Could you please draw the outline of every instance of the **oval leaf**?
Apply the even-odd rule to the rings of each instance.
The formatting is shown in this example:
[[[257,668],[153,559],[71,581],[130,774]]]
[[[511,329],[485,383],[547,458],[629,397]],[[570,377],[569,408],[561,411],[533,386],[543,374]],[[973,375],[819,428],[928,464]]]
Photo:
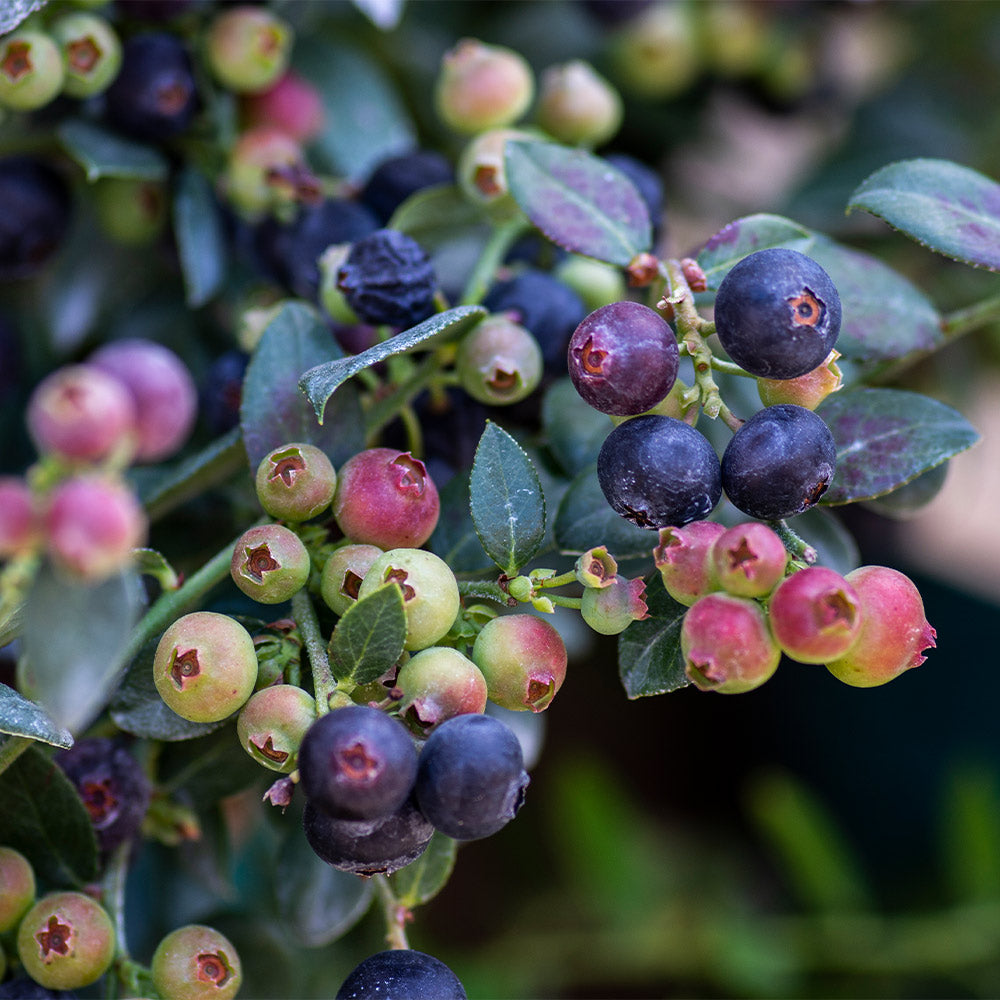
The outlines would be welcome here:
[[[911,391],[879,388],[857,388],[827,398],[817,411],[831,429],[837,448],[837,466],[833,482],[821,501],[825,504],[841,504],[878,497],[904,484],[956,454],[972,446],[979,438],[978,433],[958,411],[938,401]]]
[[[179,176],[173,202],[173,224],[188,306],[195,308],[203,305],[217,294],[225,278],[228,262],[227,243],[211,185],[203,175],[194,169],[185,168]]]
[[[75,733],[89,723],[99,712],[119,678],[131,628],[137,619],[143,603],[142,587],[133,574],[118,574],[97,585],[87,586],[66,581],[46,565],[39,571],[26,602],[23,634],[32,694],[56,724]]]
[[[427,542],[427,549],[444,559],[455,573],[486,573],[493,569],[492,560],[485,554],[470,514],[468,477],[455,475],[450,478],[440,490],[440,514],[434,530]]]
[[[166,179],[169,167],[166,158],[155,148],[124,137],[81,117],[67,117],[57,126],[56,133],[64,149],[84,170],[88,181],[93,182],[103,177],[131,178],[158,181]]]
[[[390,876],[397,900],[402,905],[411,909],[432,899],[446,884],[453,869],[457,852],[457,842],[436,830],[424,853],[416,860]]]
[[[632,181],[623,173],[605,161],[585,151],[547,142],[528,140],[508,140],[504,147],[507,179],[512,196],[534,225],[552,241],[568,250],[621,266],[627,266],[636,255],[651,249],[652,229],[647,207]]]
[[[441,246],[454,241],[457,234],[466,231],[488,237],[491,229],[484,219],[482,210],[466,196],[457,185],[445,184],[423,189],[410,196],[398,207],[387,224],[387,228],[405,233],[414,239],[429,252],[433,252]]]
[[[488,313],[480,306],[459,306],[436,315],[412,328],[355,355],[315,365],[303,374],[298,384],[311,402],[320,423],[324,423],[326,402],[344,382],[364,369],[397,354],[405,353],[427,343],[430,339],[446,334],[451,338],[457,337],[469,330]]]
[[[815,234],[809,229],[789,219],[775,215],[761,213],[740,218],[728,224],[710,238],[697,254],[697,261],[705,274],[709,290],[716,290],[724,276],[739,260],[753,252],[773,247],[785,247],[807,254],[815,239]]]
[[[681,627],[687,608],[673,600],[665,591],[658,573],[647,586],[646,593],[649,618],[634,622],[620,635],[618,643],[619,675],[629,699],[672,692],[690,684],[685,674],[680,642]]]
[[[871,175],[850,196],[847,210],[862,209],[875,215],[917,242],[943,255],[970,265],[995,271],[1000,270],[1000,184],[972,169],[947,160],[918,158],[890,164]]]
[[[396,663],[403,651],[407,628],[402,592],[398,584],[389,581],[349,607],[334,629],[329,645],[329,655],[334,677],[338,680],[350,680],[360,685],[375,681]]]
[[[67,730],[55,724],[41,708],[7,685],[0,683],[0,733],[24,737],[67,749],[73,744],[73,737]]]
[[[542,407],[542,421],[550,450],[565,473],[573,477],[588,465],[596,462],[600,448],[612,427],[608,417],[586,404],[577,392],[568,376],[557,381],[547,390]]]
[[[265,455],[274,448],[293,442],[310,443],[322,449],[336,466],[364,448],[363,420],[357,395],[353,390],[340,393],[325,426],[321,425],[298,385],[302,373],[319,365],[336,364],[328,359],[341,357],[342,352],[318,312],[304,301],[285,301],[263,332],[249,363],[244,380],[240,414],[243,439],[251,470],[255,470]]]
[[[479,442],[470,476],[470,510],[475,529],[486,553],[508,576],[512,576],[531,559],[541,545],[545,532],[545,502],[537,472],[528,456],[509,434],[493,422],[489,420]]]

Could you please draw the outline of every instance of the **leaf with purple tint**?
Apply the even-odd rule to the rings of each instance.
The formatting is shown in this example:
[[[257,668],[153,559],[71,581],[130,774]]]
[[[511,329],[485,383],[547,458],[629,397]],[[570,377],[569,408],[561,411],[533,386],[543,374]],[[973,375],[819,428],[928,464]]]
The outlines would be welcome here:
[[[508,140],[505,146],[505,164],[508,183],[512,196],[534,225],[553,242],[568,250],[624,267],[639,253],[649,251],[652,241],[652,229],[647,207],[633,182],[623,173],[605,161],[587,152],[548,142],[525,140]]]
[[[1000,272],[1000,185],[979,172],[947,160],[918,158],[889,164],[866,179],[850,196],[847,210],[860,209],[870,212],[919,243],[943,255],[976,267]]]
[[[821,501],[825,504],[842,504],[879,497],[905,484],[976,443],[979,434],[958,411],[936,400],[911,391],[880,388],[857,388],[828,397],[817,411],[830,428],[837,447],[837,465],[833,482]]]
[[[761,213],[741,218],[730,223],[711,237],[697,254],[697,261],[705,274],[709,290],[716,290],[724,277],[733,266],[744,257],[760,250],[775,247],[789,248],[808,254],[817,237],[814,232],[794,221],[780,216]]]

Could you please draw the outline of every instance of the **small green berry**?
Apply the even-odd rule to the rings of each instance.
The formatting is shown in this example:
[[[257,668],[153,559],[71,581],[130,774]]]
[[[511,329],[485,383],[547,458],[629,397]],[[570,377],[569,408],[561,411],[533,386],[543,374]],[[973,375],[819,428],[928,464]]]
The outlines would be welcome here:
[[[255,486],[259,502],[265,511],[276,519],[293,522],[303,522],[319,515],[331,504],[336,488],[336,474],[330,459],[319,447],[306,443],[291,443],[274,449],[263,458],[256,471]]]
[[[308,550],[294,532],[280,524],[267,524],[248,529],[235,543],[231,564],[231,577],[244,594],[263,604],[277,604],[288,600],[307,583],[311,565]]]
[[[321,596],[330,609],[338,615],[343,615],[351,605],[357,601],[361,583],[374,561],[383,554],[383,550],[374,545],[350,544],[336,549],[326,560],[321,577]]]
[[[65,75],[62,55],[56,41],[50,36],[40,31],[23,28],[0,39],[0,106],[17,111],[30,111],[44,106],[54,99],[62,88]]]
[[[161,940],[154,953],[151,965],[152,981],[163,1000],[232,1000],[238,992],[242,981],[242,970],[239,956],[229,939],[215,929],[204,925],[190,924],[172,931]]]
[[[237,720],[237,732],[241,745],[253,759],[269,769],[283,773],[290,773],[297,766],[297,754],[303,735],[316,716],[315,700],[307,692],[291,684],[276,684],[255,693],[242,709]]]
[[[86,98],[102,92],[110,85],[120,69],[122,60],[122,46],[117,34],[105,18],[83,11],[65,14],[51,25],[51,34],[61,49],[65,70],[63,92],[73,98]]]

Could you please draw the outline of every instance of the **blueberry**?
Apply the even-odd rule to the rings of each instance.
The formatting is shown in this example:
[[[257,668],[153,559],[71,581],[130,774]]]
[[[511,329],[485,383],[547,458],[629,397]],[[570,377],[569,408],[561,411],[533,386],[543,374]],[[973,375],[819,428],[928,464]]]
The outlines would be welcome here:
[[[614,429],[605,440],[598,457],[597,470],[601,487],[611,507],[623,517],[644,528],[679,527],[707,517],[721,498],[720,464],[716,453],[705,437],[688,425],[674,418],[657,415],[644,415],[627,420]]]
[[[399,809],[412,790],[417,768],[417,755],[411,738],[402,724],[375,708],[357,705],[338,709],[321,716],[305,733],[299,751],[299,766],[301,785],[307,799],[317,808],[339,818],[355,820],[371,820],[384,818]]]
[[[413,194],[425,188],[454,182],[455,174],[451,163],[441,154],[435,151],[418,149],[405,154],[393,156],[381,161],[370,175],[359,195],[360,201],[376,215],[382,225],[386,224],[400,204]]]
[[[413,950],[390,950],[375,954],[361,962],[349,975],[336,994],[336,1000],[466,1000],[467,995],[456,975],[441,961],[427,954]]]
[[[513,819],[522,804],[529,779],[524,769],[521,747],[513,731],[503,723],[489,716],[464,714],[445,721],[432,732],[421,752],[416,782],[416,797],[421,810],[439,832],[458,840],[471,840],[491,836]]]
[[[821,418],[811,411],[793,404],[779,404],[759,411],[743,424],[727,445],[721,463],[723,489],[734,506],[752,517],[763,520],[779,519],[801,513],[815,505],[829,486],[836,466],[836,446],[831,432]]]
[[[43,160],[28,156],[13,156],[0,159],[0,203],[6,207],[0,218],[0,281],[29,277],[38,271],[49,259],[62,242],[68,226],[71,204],[69,188],[61,174]]]
[[[578,295],[565,284],[546,272],[535,269],[525,269],[509,279],[495,283],[483,300],[483,306],[492,313],[511,312],[513,320],[531,332],[541,348],[546,372],[564,375],[567,346],[573,331],[586,315],[586,308]]]
[[[248,354],[238,349],[231,349],[222,353],[209,364],[199,391],[199,411],[209,431],[214,434],[222,434],[238,425],[243,381],[249,360]]]
[[[186,47],[175,35],[164,32],[149,32],[133,36],[124,43],[121,69],[106,93],[106,109],[109,120],[114,127],[136,138],[158,142],[174,137],[187,129],[193,119],[198,103],[198,97],[191,59]]]
[[[310,802],[306,804],[303,816],[303,826],[307,841],[320,859],[339,870],[361,875],[390,874],[417,859],[425,850],[435,829],[417,807],[413,797],[409,796],[400,807],[386,816],[369,820],[350,820],[331,816]]]
[[[743,257],[720,282],[715,304],[716,330],[723,347],[733,360],[751,374],[765,378],[792,379],[811,371],[826,359],[837,338],[841,322],[841,304],[836,288],[826,271],[812,259],[796,251],[783,248],[768,248]]]

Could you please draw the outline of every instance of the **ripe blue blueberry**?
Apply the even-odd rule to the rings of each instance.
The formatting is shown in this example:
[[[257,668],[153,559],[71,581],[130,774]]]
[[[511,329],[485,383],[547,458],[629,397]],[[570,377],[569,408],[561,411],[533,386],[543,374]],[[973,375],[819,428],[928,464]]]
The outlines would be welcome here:
[[[466,1000],[467,994],[457,976],[440,960],[421,952],[407,949],[382,951],[364,960],[349,974],[336,995],[336,1000],[373,1000],[377,998],[398,998],[408,1000]]]
[[[46,263],[62,242],[70,220],[71,200],[69,188],[62,175],[44,160],[27,156],[12,156],[0,159],[0,203],[6,207],[0,215],[0,280],[18,279],[32,276]]]
[[[706,518],[720,500],[722,491],[719,460],[712,446],[701,433],[679,420],[661,415],[644,415],[627,420],[615,428],[604,441],[598,457],[597,469],[600,485],[609,503],[618,514],[643,528],[678,527]]]
[[[743,257],[724,277],[719,287],[715,304],[716,331],[722,345],[733,361],[753,375],[774,379],[792,379],[813,370],[825,360],[837,339],[841,322],[841,304],[836,288],[827,272],[814,260],[794,250],[782,248],[768,248]]]
[[[760,520],[775,520],[801,513],[815,505],[829,486],[836,467],[836,446],[830,430],[821,418],[811,411],[793,404],[780,404],[758,411],[736,432],[725,449],[721,464],[723,489],[730,500],[740,511]]]
[[[454,168],[448,159],[439,152],[432,150],[417,149],[400,155],[391,156],[379,162],[367,180],[359,195],[360,201],[376,215],[382,225],[386,225],[396,209],[412,194],[431,186],[453,183],[455,178]]]

